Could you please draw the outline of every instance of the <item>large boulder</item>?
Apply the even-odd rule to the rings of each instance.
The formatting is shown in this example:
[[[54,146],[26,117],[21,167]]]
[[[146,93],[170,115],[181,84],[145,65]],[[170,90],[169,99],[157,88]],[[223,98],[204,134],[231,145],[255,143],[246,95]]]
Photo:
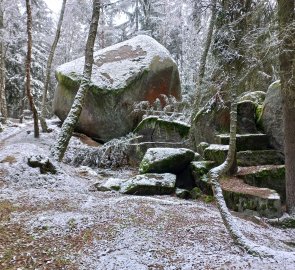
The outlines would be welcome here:
[[[158,97],[164,106],[165,100],[162,95],[173,95],[177,100],[181,100],[181,93],[179,75],[177,66],[167,50],[150,36],[140,35],[126,41],[106,48],[94,53],[94,62],[91,82],[91,86],[87,95],[83,109],[78,123],[77,130],[91,137],[104,142],[116,137],[122,136],[133,130],[141,119],[141,115],[132,113],[134,104],[143,101],[148,101],[152,104]],[[53,106],[54,113],[63,121],[66,117],[71,107],[75,95],[79,87],[79,83],[81,79],[84,65],[84,56],[71,62],[59,66],[56,71],[56,77],[58,81],[58,85],[54,95]]]
[[[270,143],[274,148],[283,152],[284,150],[284,145],[283,122],[282,101],[281,92],[280,81],[276,81],[270,85],[266,94],[266,97],[262,109],[262,113],[260,117],[260,122],[265,132],[269,137]]]

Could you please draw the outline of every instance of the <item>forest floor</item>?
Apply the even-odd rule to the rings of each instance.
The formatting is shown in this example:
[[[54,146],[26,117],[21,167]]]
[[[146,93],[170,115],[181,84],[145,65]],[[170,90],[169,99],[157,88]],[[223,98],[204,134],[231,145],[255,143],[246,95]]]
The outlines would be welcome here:
[[[31,122],[7,127],[0,135],[0,270],[15,269],[104,269],[113,270],[177,269],[181,270],[208,269],[295,269],[295,229],[276,228],[269,225],[262,219],[234,214],[237,226],[252,241],[276,250],[276,256],[269,258],[253,257],[234,244],[223,224],[217,208],[214,203],[207,203],[202,200],[182,200],[172,196],[137,196],[123,195],[116,192],[96,192],[92,185],[110,177],[126,177],[136,174],[136,169],[128,168],[112,170],[108,169],[92,169],[85,167],[74,167],[63,163],[58,164],[58,174],[40,174],[39,169],[28,167],[27,160],[30,155],[48,155],[59,129],[56,125],[52,124],[53,132],[48,134],[41,134],[40,139],[34,139]],[[72,138],[72,142],[79,139]]]

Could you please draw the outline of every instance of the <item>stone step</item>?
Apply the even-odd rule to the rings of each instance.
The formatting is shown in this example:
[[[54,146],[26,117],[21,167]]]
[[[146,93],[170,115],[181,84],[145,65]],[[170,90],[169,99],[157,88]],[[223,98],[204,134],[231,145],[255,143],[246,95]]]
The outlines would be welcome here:
[[[268,138],[266,134],[262,134],[258,133],[256,134],[238,134],[236,135],[236,139],[237,151],[254,150],[265,150],[270,148]],[[229,143],[230,136],[227,134],[220,134],[216,136],[217,138],[218,143],[224,145],[228,145]]]
[[[258,187],[269,188],[277,191],[280,195],[282,201],[285,202],[285,196],[286,191],[285,186],[285,165],[265,165],[263,166],[240,167],[236,176],[242,179],[247,184]]]
[[[248,167],[249,166],[270,165],[280,165],[284,164],[284,158],[282,153],[276,150],[256,150],[250,151],[252,150],[249,150],[245,151],[241,151],[237,152],[237,162],[238,166]]]
[[[234,211],[243,212],[247,214],[262,216],[269,218],[277,218],[281,217],[282,213],[281,208],[281,202],[279,194],[275,191],[271,189],[254,187],[244,183],[242,179],[231,177],[233,178],[225,179],[221,180],[221,184],[225,200],[228,207]]]
[[[126,154],[128,158],[128,164],[132,166],[137,166],[139,165],[147,150],[151,148],[185,148],[185,144],[181,142],[180,143],[170,142],[135,142],[128,145],[127,144]]]
[[[208,160],[216,162],[216,164],[220,164],[223,163],[226,158],[229,147],[229,145],[214,144],[210,144],[207,148],[205,148],[203,153],[205,161],[206,160]]]
[[[279,165],[284,164],[284,158],[282,153],[276,150],[249,150],[245,151],[241,151],[237,152],[237,162],[238,166],[242,166],[246,167],[248,166],[271,165]],[[213,161],[217,164],[221,164],[226,158],[229,147],[228,145],[212,144],[204,150],[204,159]]]

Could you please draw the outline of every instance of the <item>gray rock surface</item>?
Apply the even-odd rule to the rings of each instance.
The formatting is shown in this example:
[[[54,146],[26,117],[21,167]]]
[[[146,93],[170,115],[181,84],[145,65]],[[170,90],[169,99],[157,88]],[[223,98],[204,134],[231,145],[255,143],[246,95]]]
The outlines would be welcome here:
[[[283,122],[282,103],[282,99],[280,91],[281,91],[280,85],[280,81],[276,81],[269,86],[263,106],[261,118],[261,123],[263,128],[265,132],[270,138],[270,143],[274,148],[283,152],[284,146]]]
[[[143,195],[157,195],[170,194],[174,192],[175,190],[176,179],[176,175],[168,173],[162,174],[147,174],[137,175],[128,179],[124,178],[110,178],[106,180],[106,181],[102,183],[98,183],[93,186],[99,191],[109,191],[114,190],[124,194]]]
[[[175,174],[179,173],[185,169],[195,157],[195,153],[192,150],[184,148],[149,148],[143,158],[142,162],[140,163],[140,167],[139,169],[140,173],[175,173]]]
[[[105,48],[94,53],[94,61],[91,85],[85,101],[85,105],[83,109],[78,123],[77,130],[89,136],[105,142],[113,138],[122,136],[132,131],[141,119],[141,115],[131,113],[134,103],[144,101],[154,102],[158,97],[164,106],[164,99],[162,95],[171,95],[180,101],[181,93],[179,75],[177,66],[167,50],[152,38],[144,35],[140,35],[124,42]],[[58,85],[55,92],[53,103],[53,109],[55,114],[63,121],[66,117],[69,111],[78,88],[82,75],[84,63],[84,56],[71,62],[59,66],[56,71],[56,77],[58,81]]]

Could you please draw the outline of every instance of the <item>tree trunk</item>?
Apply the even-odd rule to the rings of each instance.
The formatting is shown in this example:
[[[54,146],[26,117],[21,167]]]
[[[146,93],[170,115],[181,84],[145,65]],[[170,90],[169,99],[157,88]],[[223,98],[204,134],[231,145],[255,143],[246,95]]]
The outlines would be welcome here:
[[[50,79],[52,62],[54,57],[55,52],[60,36],[61,29],[65,10],[66,2],[68,0],[63,0],[62,7],[61,9],[58,23],[55,37],[52,45],[47,63],[46,72],[43,95],[42,103],[42,107],[40,121],[43,133],[44,132],[48,132],[48,129],[45,118],[46,118],[46,105],[48,89]]]
[[[285,150],[286,182],[286,197],[287,211],[291,214],[295,215],[295,60],[295,43],[294,39],[295,31],[295,21],[294,0],[278,0],[278,12],[281,47],[279,61],[280,59],[280,72],[283,106],[285,146]]]
[[[140,0],[136,0],[135,15],[135,32],[137,33],[139,30],[139,5],[138,1]]]
[[[236,225],[233,217],[228,209],[226,204],[224,198],[221,186],[218,180],[223,176],[229,173],[235,167],[236,153],[236,141],[237,119],[237,109],[236,94],[232,92],[231,104],[230,121],[230,141],[228,154],[226,159],[224,163],[217,167],[210,170],[209,174],[209,178],[212,185],[213,194],[217,204],[221,217],[226,228],[228,232],[236,244],[237,244],[243,248],[249,253],[253,255],[262,256],[271,256],[272,251],[264,247],[257,245],[249,240],[244,236],[240,230]]]
[[[203,52],[200,61],[200,65],[198,74],[198,78],[197,87],[199,87],[202,83],[204,77],[206,65],[207,57],[210,47],[212,39],[213,32],[215,23],[217,10],[216,6],[217,4],[217,0],[212,0],[211,3],[211,16],[207,34]]]
[[[53,149],[52,154],[56,160],[61,161],[67,148],[70,139],[72,135],[74,129],[79,119],[84,103],[84,101],[88,91],[91,78],[93,61],[93,53],[95,40],[96,38],[98,25],[100,8],[100,0],[93,0],[93,10],[91,22],[85,51],[85,61],[83,73],[83,77],[78,91],[75,97],[73,104],[69,113],[62,126],[62,128],[57,141]]]
[[[26,69],[26,90],[27,96],[33,116],[34,124],[34,137],[37,138],[39,137],[38,115],[34,102],[33,97],[31,91],[31,76],[30,71],[31,65],[32,45],[32,16],[30,0],[26,0],[27,20],[27,31],[28,39],[27,48]]]
[[[0,42],[0,112],[3,118],[4,123],[7,119],[7,106],[6,102],[5,85],[5,75],[6,77],[5,70],[5,52],[3,36],[4,26],[4,17],[3,4],[3,0],[1,0],[0,3],[0,29],[2,36]]]

